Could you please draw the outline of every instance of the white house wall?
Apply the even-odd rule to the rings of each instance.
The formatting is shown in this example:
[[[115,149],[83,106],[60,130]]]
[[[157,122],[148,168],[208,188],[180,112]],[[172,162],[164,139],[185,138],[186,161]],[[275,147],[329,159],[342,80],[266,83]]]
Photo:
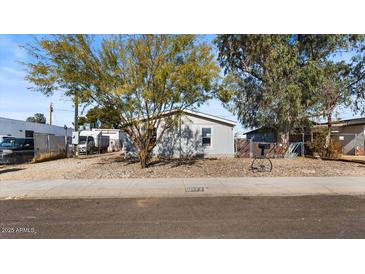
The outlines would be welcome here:
[[[180,150],[183,157],[195,156],[214,157],[234,157],[233,126],[208,119],[190,115],[184,115],[181,119],[181,150],[180,148],[179,127],[166,131],[162,139],[152,152],[156,155],[161,155],[169,157],[180,157]],[[202,142],[202,128],[206,128],[204,127],[211,128],[211,147],[203,147]]]
[[[172,158],[173,157],[180,157],[180,150],[182,157],[198,156],[209,157],[234,157],[234,152],[233,125],[232,125],[190,115],[185,115],[180,119],[182,120],[181,133],[181,140],[179,137],[179,127],[177,127],[166,130],[162,138],[153,150],[153,154]],[[212,128],[211,138],[212,146],[208,148],[202,146],[202,128],[207,127]],[[123,146],[126,151],[135,152],[135,149],[126,133],[122,131]],[[158,136],[162,129],[161,126],[158,130]],[[181,141],[181,151],[180,148],[180,139]]]
[[[0,117],[0,135],[9,135],[19,138],[25,138],[25,131],[32,131],[35,133],[40,133],[53,134],[57,136],[65,136],[65,130],[63,127],[51,125],[28,122]],[[72,135],[72,129],[68,127],[67,131],[67,135],[70,136]]]

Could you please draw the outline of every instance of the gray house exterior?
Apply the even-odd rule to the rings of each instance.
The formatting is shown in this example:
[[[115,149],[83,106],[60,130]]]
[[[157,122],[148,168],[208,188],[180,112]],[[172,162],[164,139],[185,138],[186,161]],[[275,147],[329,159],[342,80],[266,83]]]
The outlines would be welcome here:
[[[361,118],[357,118],[337,121],[332,124],[331,138],[340,142],[341,144],[343,154],[348,155],[365,155],[364,151],[365,147],[365,117]],[[327,127],[327,122],[322,124],[314,127]]]
[[[356,155],[360,156],[365,155],[365,117],[361,118],[358,118],[343,120],[336,121],[332,123],[331,138],[337,141],[341,144],[342,153],[345,155]],[[276,136],[275,131],[268,129],[263,128],[259,128],[245,133],[247,139],[256,142],[271,142],[275,143],[277,140]],[[327,123],[317,123],[313,122],[313,126],[306,128],[303,136],[305,141],[309,141],[315,138],[315,133],[319,131],[324,130],[328,127]],[[302,138],[301,134],[290,134],[290,142],[301,142]]]
[[[266,142],[273,143],[277,141],[277,135],[275,131],[271,129],[263,128],[264,127],[253,130],[243,133],[246,135],[246,139],[249,140],[256,142]]]
[[[177,126],[166,130],[160,141],[158,143],[153,150],[153,155],[167,158],[206,157],[206,158],[213,157],[221,158],[234,157],[234,134],[233,129],[236,124],[236,122],[211,115],[193,111],[185,110],[182,115]],[[132,151],[133,148],[127,140],[128,139],[125,135],[124,143],[128,143],[126,149],[128,151]],[[157,136],[162,129],[158,127],[157,132]]]

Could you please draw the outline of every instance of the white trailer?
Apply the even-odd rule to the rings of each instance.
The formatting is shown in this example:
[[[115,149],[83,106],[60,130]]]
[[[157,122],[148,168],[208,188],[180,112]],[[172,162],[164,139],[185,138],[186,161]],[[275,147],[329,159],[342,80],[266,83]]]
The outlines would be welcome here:
[[[95,128],[91,130],[95,132],[102,132],[100,133],[104,136],[108,136],[109,137],[109,141],[108,152],[111,152],[118,151],[122,150],[123,144],[123,138],[122,131],[119,129],[95,129]]]
[[[109,142],[109,138],[108,136],[104,136],[99,132],[87,130],[81,130],[83,131],[74,132],[72,138],[72,143],[73,145],[77,145],[77,149],[78,153],[83,154],[89,154],[97,152],[102,153],[107,151],[108,150]]]

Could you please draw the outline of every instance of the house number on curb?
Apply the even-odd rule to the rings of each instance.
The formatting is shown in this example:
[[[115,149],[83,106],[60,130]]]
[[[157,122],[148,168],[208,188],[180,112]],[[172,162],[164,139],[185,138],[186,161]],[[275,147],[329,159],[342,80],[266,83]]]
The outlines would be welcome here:
[[[195,187],[185,187],[185,192],[204,192],[205,188],[206,187],[197,187],[193,186]]]

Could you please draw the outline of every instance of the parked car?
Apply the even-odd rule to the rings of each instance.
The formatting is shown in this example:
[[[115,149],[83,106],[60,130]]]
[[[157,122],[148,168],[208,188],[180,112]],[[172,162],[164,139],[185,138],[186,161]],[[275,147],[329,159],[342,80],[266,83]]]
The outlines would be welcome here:
[[[91,154],[94,150],[95,152],[95,142],[93,137],[91,136],[81,136],[79,137],[78,152],[81,154]]]
[[[10,138],[15,138],[13,137],[9,134],[7,135],[0,135],[0,143],[4,140]]]
[[[34,138],[20,138],[10,137],[4,139],[0,144],[0,163],[5,164],[14,164],[26,162],[32,160],[34,156]]]

